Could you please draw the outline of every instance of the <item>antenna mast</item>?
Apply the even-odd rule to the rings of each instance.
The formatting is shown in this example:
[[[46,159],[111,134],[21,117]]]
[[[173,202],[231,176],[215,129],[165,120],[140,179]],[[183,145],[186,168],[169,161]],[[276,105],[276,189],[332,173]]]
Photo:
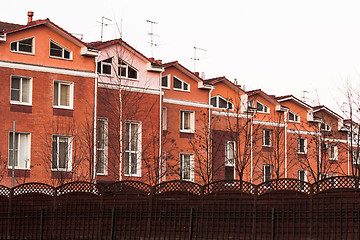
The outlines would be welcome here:
[[[97,21],[97,22],[101,24],[101,43],[103,40],[103,30],[104,26],[108,26],[109,24],[104,23],[104,19],[109,21],[113,21],[112,20],[103,16],[102,15],[102,19],[101,22]]]
[[[159,36],[153,33],[153,26],[154,24],[158,24],[157,22],[149,20],[146,20],[147,23],[148,21],[151,25],[151,31],[147,34],[150,35],[150,39],[151,53],[151,57],[153,57],[153,46],[157,46],[157,44],[155,44],[153,40],[153,36],[155,36],[159,37]]]
[[[200,59],[198,58],[197,58],[196,54],[197,50],[208,51],[205,49],[194,46],[194,58],[190,58],[194,60],[194,72],[196,72],[196,61]]]

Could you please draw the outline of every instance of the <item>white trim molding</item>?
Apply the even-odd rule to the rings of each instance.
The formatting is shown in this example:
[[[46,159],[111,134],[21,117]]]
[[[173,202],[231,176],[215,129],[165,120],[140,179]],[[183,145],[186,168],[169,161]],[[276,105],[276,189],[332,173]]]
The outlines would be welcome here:
[[[142,88],[138,87],[126,86],[122,86],[121,89],[122,91],[126,91],[142,93],[147,94],[159,95],[159,89]],[[104,88],[116,90],[119,90],[119,84],[103,83],[99,82],[98,85],[99,88]],[[163,95],[163,92],[160,93]]]
[[[288,129],[287,132],[290,133],[304,135],[315,135],[319,136],[321,133],[316,132],[304,131],[300,130],[296,130]]]
[[[164,98],[163,101],[165,103],[176,104],[180,105],[196,107],[207,108],[209,107],[208,103],[195,102],[191,101],[182,100],[178,99]]]

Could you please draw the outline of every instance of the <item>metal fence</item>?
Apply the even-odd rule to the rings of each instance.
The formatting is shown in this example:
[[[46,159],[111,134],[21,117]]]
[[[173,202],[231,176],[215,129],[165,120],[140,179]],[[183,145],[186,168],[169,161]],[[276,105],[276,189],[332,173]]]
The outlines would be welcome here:
[[[0,186],[0,239],[360,239],[360,179],[349,177],[334,177],[311,184],[294,179],[279,179],[257,185],[238,181],[227,182],[221,181],[202,186],[194,183],[183,181],[172,181],[153,186],[138,182],[126,181],[100,186],[85,182],[73,182],[57,187],[39,183],[29,183],[10,188]]]

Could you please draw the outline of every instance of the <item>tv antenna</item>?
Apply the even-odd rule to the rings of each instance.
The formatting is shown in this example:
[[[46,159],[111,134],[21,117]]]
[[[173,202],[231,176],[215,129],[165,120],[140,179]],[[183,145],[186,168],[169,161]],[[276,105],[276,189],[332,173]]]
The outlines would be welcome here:
[[[305,96],[309,93],[309,92],[305,90],[302,92],[302,101],[306,103],[308,103],[308,97]]]
[[[151,57],[153,57],[153,48],[154,46],[158,46],[158,45],[154,43],[153,38],[154,36],[159,37],[158,35],[154,34],[153,30],[153,26],[154,24],[158,24],[157,22],[149,20],[146,20],[147,23],[148,21],[151,25],[151,29],[149,33],[147,34],[150,35],[150,42],[147,42],[150,44],[151,48]]]
[[[193,59],[194,61],[194,72],[196,72],[196,61],[200,60],[199,59],[198,57],[197,59],[197,54],[196,56],[197,50],[208,51],[205,49],[194,46],[194,57],[190,59]]]
[[[80,40],[83,40],[84,34],[78,33],[71,33],[71,34],[76,36],[80,36]]]
[[[112,21],[112,20],[103,16],[102,15],[102,19],[101,22],[97,21],[97,22],[101,24],[101,43],[103,40],[103,30],[104,26],[108,26],[110,24],[104,23],[104,19],[108,21]]]

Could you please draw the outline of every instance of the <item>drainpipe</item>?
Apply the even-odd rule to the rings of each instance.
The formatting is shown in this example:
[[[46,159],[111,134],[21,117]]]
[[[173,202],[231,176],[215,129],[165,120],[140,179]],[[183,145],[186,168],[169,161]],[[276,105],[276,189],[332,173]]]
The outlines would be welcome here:
[[[123,123],[122,114],[122,88],[121,90],[122,84],[121,79],[121,73],[119,76],[119,145],[120,149],[119,160],[119,181],[122,181],[122,173],[123,155],[123,136],[122,134],[123,130],[122,127],[123,129],[122,121]]]
[[[251,117],[251,121],[250,138],[250,153],[251,167],[250,178],[250,182],[253,183],[253,119],[256,113],[256,109],[252,114]]]
[[[207,162],[208,160],[207,166],[208,164],[207,169],[208,179],[209,181],[211,170],[210,172],[210,168],[211,160],[210,162],[211,154],[211,120],[211,94],[214,89],[214,86],[212,86],[210,92],[209,90],[208,101],[208,141],[207,158]]]
[[[284,113],[285,130],[284,141],[284,156],[285,160],[284,158],[285,165],[284,169],[285,173],[285,178],[287,178],[287,131],[288,123],[287,118],[288,120],[288,114],[289,110],[286,110]]]
[[[97,100],[98,84],[98,80],[97,69],[98,65],[97,63],[100,56],[100,51],[99,53],[95,60],[95,77],[94,96],[94,127],[93,132],[94,130],[93,137],[93,142],[94,150],[93,154],[94,158],[93,163],[93,181],[95,185],[97,181],[96,176],[97,176],[96,172],[97,166],[96,168],[97,162]]]
[[[319,175],[317,180],[320,180],[321,176],[322,169],[321,162],[322,164],[321,158],[322,154],[321,156],[321,139],[322,141],[321,136],[321,124],[319,121],[318,126],[319,140],[319,144],[318,149],[319,147],[319,152],[318,157],[319,155],[318,170],[318,174],[320,174],[320,177]]]
[[[162,72],[160,72],[159,89],[159,155],[159,177],[158,182],[160,185],[161,181],[162,177],[161,177],[163,173],[162,172],[163,161],[162,152],[162,129],[163,125],[162,116]]]

